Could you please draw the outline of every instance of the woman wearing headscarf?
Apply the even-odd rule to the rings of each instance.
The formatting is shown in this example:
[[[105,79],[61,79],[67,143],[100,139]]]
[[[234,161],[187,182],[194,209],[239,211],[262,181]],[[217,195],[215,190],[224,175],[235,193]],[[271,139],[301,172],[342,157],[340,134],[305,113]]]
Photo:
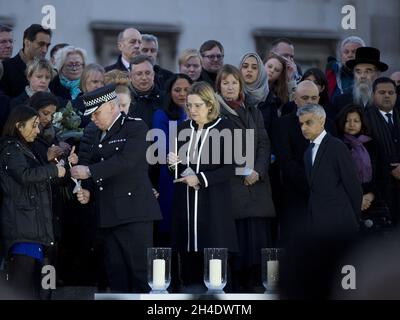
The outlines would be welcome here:
[[[269,170],[269,175],[271,183],[272,193],[274,204],[278,211],[282,204],[281,190],[280,171],[277,162],[275,162],[274,147],[274,143],[275,139],[274,134],[277,131],[272,129],[277,126],[281,101],[269,88],[269,81],[268,76],[261,59],[257,53],[249,52],[242,56],[239,66],[239,70],[240,70],[244,80],[245,105],[248,106],[258,108],[261,112],[263,116],[265,128],[271,140],[271,164]]]

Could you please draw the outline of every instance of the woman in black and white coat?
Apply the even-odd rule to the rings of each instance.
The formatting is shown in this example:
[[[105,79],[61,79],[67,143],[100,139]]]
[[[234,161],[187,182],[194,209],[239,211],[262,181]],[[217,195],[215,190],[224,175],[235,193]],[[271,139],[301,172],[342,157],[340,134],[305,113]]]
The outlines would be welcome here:
[[[229,252],[236,252],[238,248],[234,218],[232,212],[232,203],[230,181],[234,174],[234,167],[232,163],[232,143],[225,145],[229,140],[222,138],[216,139],[220,134],[233,135],[229,122],[219,117],[219,105],[214,92],[210,85],[205,82],[197,82],[189,90],[187,98],[187,111],[190,119],[182,123],[178,128],[178,156],[174,153],[169,153],[168,162],[175,171],[174,164],[182,160],[177,167],[179,178],[175,180],[174,208],[172,219],[172,241],[174,248],[178,250],[181,258],[181,277],[185,286],[203,283],[203,254],[204,248],[227,248]]]

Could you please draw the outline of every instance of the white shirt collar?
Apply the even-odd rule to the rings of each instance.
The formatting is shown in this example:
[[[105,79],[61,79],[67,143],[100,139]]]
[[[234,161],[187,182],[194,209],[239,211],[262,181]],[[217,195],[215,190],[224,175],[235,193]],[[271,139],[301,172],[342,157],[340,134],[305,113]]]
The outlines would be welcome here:
[[[110,130],[115,123],[121,116],[122,115],[120,112],[119,114],[115,119],[107,130],[107,132]]]
[[[388,112],[383,111],[379,109],[378,109],[381,114],[385,117],[386,120],[387,118],[386,114],[388,113],[393,115],[393,110],[392,110]]]
[[[121,60],[123,64],[127,70],[130,70],[130,64],[121,54]]]
[[[317,138],[312,141],[310,141],[317,145],[320,145],[323,139],[327,133],[324,129]]]

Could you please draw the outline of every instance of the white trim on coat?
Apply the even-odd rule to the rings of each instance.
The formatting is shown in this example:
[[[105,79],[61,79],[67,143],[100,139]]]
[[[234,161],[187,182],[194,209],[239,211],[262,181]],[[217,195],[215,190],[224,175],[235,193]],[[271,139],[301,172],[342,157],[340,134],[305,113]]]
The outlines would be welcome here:
[[[194,251],[197,252],[198,250],[198,231],[197,224],[198,202],[198,190],[195,190],[194,207]],[[202,150],[207,137],[210,130],[216,126],[222,119],[220,117],[216,122],[216,123],[211,126],[207,128],[203,138],[201,141],[200,148],[198,154],[196,169],[196,174],[199,174],[200,161],[201,157]],[[189,219],[190,215],[189,210],[189,185],[187,188],[187,206],[188,228],[188,252],[190,249],[190,223]],[[192,119],[190,124],[192,131],[189,143],[189,147],[187,153],[187,167],[191,166],[190,165],[190,150],[194,133],[194,128],[192,124]],[[207,185],[208,187],[208,182],[205,178]],[[201,173],[203,177],[205,177],[203,173]]]

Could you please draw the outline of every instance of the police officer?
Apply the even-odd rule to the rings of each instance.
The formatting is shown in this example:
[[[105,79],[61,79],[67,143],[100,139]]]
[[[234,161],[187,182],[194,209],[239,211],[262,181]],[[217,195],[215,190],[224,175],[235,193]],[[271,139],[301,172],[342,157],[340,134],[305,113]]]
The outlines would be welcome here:
[[[146,160],[146,150],[148,146],[146,136],[148,129],[146,125],[141,119],[131,118],[120,112],[114,85],[107,85],[83,96],[85,108],[85,116],[90,114],[92,120],[98,128],[91,147],[89,166],[80,165],[74,166],[71,170],[72,177],[84,180],[82,189],[77,193],[79,203],[86,204],[94,196],[98,209],[99,226],[104,230],[104,252],[105,266],[110,287],[113,292],[131,292],[139,293],[148,292],[146,265],[146,249],[153,246],[153,221],[161,219],[160,210],[152,189],[148,174],[148,164]]]

